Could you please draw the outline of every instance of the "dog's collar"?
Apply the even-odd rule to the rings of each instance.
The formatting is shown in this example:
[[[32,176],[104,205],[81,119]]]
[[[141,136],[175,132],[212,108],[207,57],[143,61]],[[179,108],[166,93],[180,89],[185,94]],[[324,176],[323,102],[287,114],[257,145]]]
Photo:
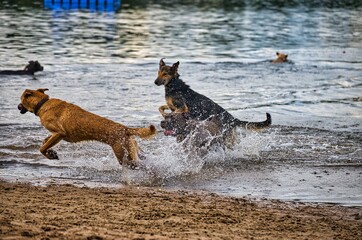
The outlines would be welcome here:
[[[39,115],[37,114],[40,109],[44,103],[48,101],[49,99],[49,97],[47,97],[43,98],[35,107],[34,109],[34,113],[37,117]]]

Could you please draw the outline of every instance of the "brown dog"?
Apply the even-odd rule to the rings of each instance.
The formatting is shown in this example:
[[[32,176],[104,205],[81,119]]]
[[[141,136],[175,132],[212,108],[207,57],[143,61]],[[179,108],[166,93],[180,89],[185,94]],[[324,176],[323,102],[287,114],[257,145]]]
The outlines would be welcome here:
[[[271,62],[274,63],[279,63],[288,62],[288,55],[286,54],[281,53],[277,52],[276,51],[277,58]]]
[[[44,92],[49,89],[27,90],[22,93],[21,102],[18,107],[21,113],[23,114],[29,111],[40,117],[41,124],[53,134],[46,138],[43,142],[40,152],[49,159],[58,159],[57,153],[51,148],[62,140],[70,142],[90,141],[91,140],[102,142],[111,146],[120,164],[126,164],[132,167],[137,166],[138,148],[133,136],[138,136],[142,138],[147,138],[152,136],[157,132],[153,125],[147,128],[131,128],[94,114],[87,111],[73,104],[57,99],[50,98]]]

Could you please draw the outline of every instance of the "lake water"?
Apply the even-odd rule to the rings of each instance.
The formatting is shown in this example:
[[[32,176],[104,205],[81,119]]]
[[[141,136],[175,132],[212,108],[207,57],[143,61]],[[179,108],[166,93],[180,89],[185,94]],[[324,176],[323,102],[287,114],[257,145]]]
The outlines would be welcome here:
[[[44,67],[44,71],[31,76],[0,76],[0,179],[43,185],[51,183],[65,183],[90,186],[121,187],[127,184],[175,189],[200,190],[231,196],[243,196],[312,202],[326,202],[362,206],[362,1],[295,1],[195,1],[161,1],[157,4],[152,1],[123,1],[114,5],[80,5],[65,3],[61,5],[47,1],[0,1],[0,69],[22,69],[29,60],[38,60]],[[159,125],[161,118],[157,108],[165,103],[163,87],[154,85],[160,57],[168,64],[180,61],[179,71],[181,78],[195,90],[211,98],[241,120],[263,121],[267,111],[272,115],[273,125],[269,130],[257,134],[240,130],[237,146],[232,150],[210,152],[203,160],[187,155],[172,137],[164,136]],[[17,108],[21,93],[26,89],[48,88],[50,97],[59,98],[78,105],[87,110],[130,126],[156,125],[159,134],[152,140],[139,141],[147,159],[141,163],[141,169],[133,171],[119,165],[110,147],[94,142],[75,144],[61,142],[56,147],[60,160],[46,160],[38,150],[48,133],[40,124],[38,117],[30,113],[21,116]],[[291,62],[286,64],[270,64],[277,51],[288,53]]]

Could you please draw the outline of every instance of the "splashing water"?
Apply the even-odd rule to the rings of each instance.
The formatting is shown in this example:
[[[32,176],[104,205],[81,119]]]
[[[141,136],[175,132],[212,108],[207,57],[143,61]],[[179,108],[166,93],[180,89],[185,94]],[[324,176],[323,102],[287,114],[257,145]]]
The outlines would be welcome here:
[[[146,155],[147,160],[141,162],[141,167],[140,171],[143,171],[143,178],[138,180],[134,179],[130,180],[133,176],[128,176],[128,180],[134,183],[153,181],[165,182],[171,179],[180,178],[184,178],[191,175],[201,174],[203,167],[208,166],[227,165],[229,161],[232,162],[236,160],[240,161],[245,157],[259,157],[259,152],[266,148],[270,140],[271,136],[264,136],[257,133],[247,133],[243,131],[237,131],[237,144],[231,149],[225,149],[219,146],[203,146],[202,149],[198,149],[198,151],[206,153],[201,155],[194,151],[194,148],[190,145],[187,144],[193,136],[192,135],[187,138],[181,143],[177,143],[175,138],[171,137],[159,137],[156,141],[151,144],[145,141],[142,141],[143,148]],[[210,144],[211,139],[209,139]]]

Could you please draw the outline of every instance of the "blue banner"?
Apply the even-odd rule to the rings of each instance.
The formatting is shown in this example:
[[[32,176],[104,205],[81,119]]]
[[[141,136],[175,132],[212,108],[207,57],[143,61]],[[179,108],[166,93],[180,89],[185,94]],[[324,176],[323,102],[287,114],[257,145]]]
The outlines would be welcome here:
[[[115,11],[121,8],[121,0],[44,0],[44,8],[49,9],[55,10],[70,9],[87,9],[99,11]]]

